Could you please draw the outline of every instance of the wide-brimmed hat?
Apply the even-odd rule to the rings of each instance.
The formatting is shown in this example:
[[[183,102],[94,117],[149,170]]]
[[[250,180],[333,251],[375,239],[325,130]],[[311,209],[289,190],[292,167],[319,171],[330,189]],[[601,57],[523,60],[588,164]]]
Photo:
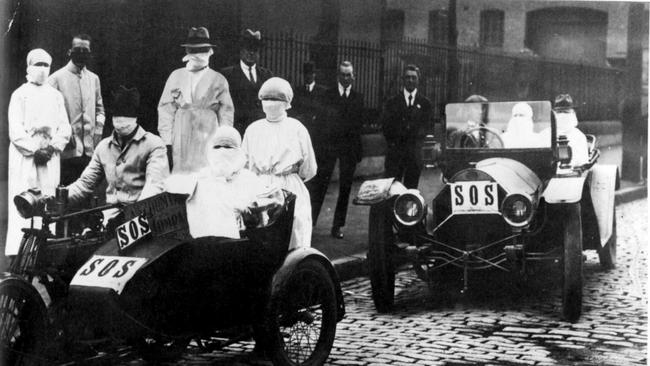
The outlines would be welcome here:
[[[464,101],[467,103],[487,103],[488,101],[488,99],[480,95],[475,94],[470,96]]]
[[[570,111],[576,108],[573,103],[572,97],[568,94],[559,94],[559,95],[555,97],[554,103],[553,106],[553,110],[559,112],[566,111]]]
[[[198,48],[205,47],[214,47],[214,44],[210,43],[210,39],[208,30],[204,27],[193,27],[189,29],[188,36],[184,44],[181,44],[182,47]]]
[[[137,117],[139,108],[140,98],[140,94],[136,87],[128,89],[121,84],[116,91],[112,93],[113,99],[111,106],[112,106],[112,115],[116,117]]]
[[[263,43],[261,33],[260,31],[253,31],[250,29],[246,29],[242,31],[240,38],[240,47],[244,49],[256,50],[262,47]]]

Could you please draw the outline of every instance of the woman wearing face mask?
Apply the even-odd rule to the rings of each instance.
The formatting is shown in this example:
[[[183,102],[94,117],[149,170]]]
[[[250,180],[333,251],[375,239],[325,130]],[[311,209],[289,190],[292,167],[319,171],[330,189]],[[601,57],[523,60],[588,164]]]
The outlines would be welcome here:
[[[186,48],[186,54],[182,59],[186,64],[185,68],[180,68],[172,72],[167,81],[158,105],[158,129],[161,137],[167,146],[170,165],[173,173],[198,171],[207,165],[205,150],[208,137],[212,135],[217,127],[223,125],[232,126],[234,109],[227,82],[224,76],[209,67],[209,60],[213,52],[207,28],[202,27],[191,29],[186,43],[180,45]]]
[[[310,137],[306,129],[298,120],[288,117],[286,111],[289,107],[294,94],[288,81],[277,77],[273,77],[266,81],[261,87],[258,95],[266,117],[251,124],[245,131],[242,147],[247,157],[247,167],[266,180],[268,185],[274,185],[296,194],[296,200],[293,227],[290,248],[310,246],[312,229],[311,208],[309,193],[303,182],[315,177],[317,167],[314,153]]]
[[[9,137],[11,142],[9,147],[8,182],[8,197],[11,203],[14,196],[30,188],[37,187],[45,194],[53,195],[60,180],[60,153],[68,143],[71,133],[62,95],[46,82],[50,70],[51,58],[47,52],[41,49],[34,49],[27,54],[27,82],[14,91],[11,97],[8,110]],[[21,228],[29,226],[29,221],[21,218],[12,203],[8,208],[8,228],[5,255],[16,255],[22,236]]]

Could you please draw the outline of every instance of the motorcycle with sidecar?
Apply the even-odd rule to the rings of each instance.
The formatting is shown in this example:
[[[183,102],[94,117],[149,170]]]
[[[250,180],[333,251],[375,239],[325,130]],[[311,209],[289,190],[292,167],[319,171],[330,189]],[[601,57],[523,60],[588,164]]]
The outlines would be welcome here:
[[[48,365],[73,361],[127,346],[145,360],[160,361],[178,359],[192,340],[203,351],[209,352],[252,337],[257,348],[276,365],[322,365],[328,357],[334,340],[337,322],[343,318],[345,311],[341,290],[334,267],[325,256],[313,248],[289,249],[295,198],[293,194],[284,191],[285,203],[266,214],[265,223],[246,227],[240,239],[217,237],[191,238],[188,227],[185,195],[163,193],[126,206],[107,205],[68,213],[64,191],[52,199],[44,200],[37,190],[17,195],[14,201],[23,217],[32,218],[32,227],[25,229],[19,253],[11,262],[9,271],[0,275],[0,365]],[[101,211],[117,208],[121,214],[107,224],[103,223]]]

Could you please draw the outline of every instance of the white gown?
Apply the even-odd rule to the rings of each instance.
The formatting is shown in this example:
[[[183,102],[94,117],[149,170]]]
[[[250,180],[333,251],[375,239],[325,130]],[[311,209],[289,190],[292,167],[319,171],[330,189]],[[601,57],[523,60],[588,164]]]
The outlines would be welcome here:
[[[247,157],[248,168],[268,181],[266,185],[279,187],[291,192],[296,195],[294,218],[290,249],[311,246],[312,223],[310,198],[309,193],[303,181],[307,181],[315,176],[317,168],[314,152],[309,134],[305,127],[297,120],[293,118],[287,117],[278,122],[270,122],[263,118],[253,123],[246,129],[242,143],[242,147]]]
[[[55,89],[46,83],[41,86],[27,82],[21,86],[12,93],[8,109],[9,139],[10,137],[8,167],[8,225],[5,255],[14,255],[18,253],[22,234],[21,228],[30,227],[30,220],[26,220],[20,217],[13,203],[14,196],[30,188],[39,187],[44,194],[55,195],[55,189],[60,181],[60,153],[69,141],[71,130],[64,104],[63,96]],[[56,151],[46,165],[37,167],[34,163],[33,158],[34,151],[49,145],[53,146]],[[40,224],[40,218],[36,218],[35,226]]]

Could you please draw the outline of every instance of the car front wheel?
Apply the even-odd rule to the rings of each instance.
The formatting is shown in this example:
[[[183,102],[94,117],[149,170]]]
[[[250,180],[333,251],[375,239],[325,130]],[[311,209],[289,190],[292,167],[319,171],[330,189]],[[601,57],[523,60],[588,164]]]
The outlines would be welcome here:
[[[369,217],[369,238],[367,259],[372,291],[372,297],[376,308],[378,312],[387,312],[391,310],[394,304],[395,272],[393,258],[391,250],[394,244],[395,237],[393,232],[392,223],[390,216],[391,212],[391,208],[388,200],[372,206],[371,205]]]
[[[329,356],[334,340],[337,321],[337,305],[335,285],[327,269],[318,261],[308,259],[300,263],[284,282],[278,292],[272,295],[265,321],[265,348],[274,365],[279,366],[310,366],[323,365]]]
[[[582,241],[581,212],[580,203],[566,205],[566,214],[564,222],[563,237],[563,276],[562,309],[563,317],[568,321],[573,322],[577,321],[581,314],[582,304],[582,289],[583,285],[582,272],[583,257],[582,252]]]
[[[613,210],[613,215],[612,232],[610,237],[606,244],[598,250],[599,259],[601,266],[605,269],[612,269],[616,267],[617,238],[616,223],[616,211],[615,206]]]

